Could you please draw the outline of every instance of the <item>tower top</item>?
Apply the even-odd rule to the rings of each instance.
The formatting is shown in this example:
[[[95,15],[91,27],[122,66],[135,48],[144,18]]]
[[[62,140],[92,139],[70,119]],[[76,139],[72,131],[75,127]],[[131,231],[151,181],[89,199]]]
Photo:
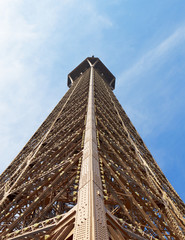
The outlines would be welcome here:
[[[71,87],[72,83],[84,72],[89,68],[90,68],[91,64],[93,65],[94,63],[94,69],[98,70],[97,71],[101,76],[108,84],[111,88],[112,90],[115,89],[115,77],[101,61],[99,58],[94,57],[94,54],[92,57],[88,57],[82,62],[72,71],[68,74],[68,79],[67,83],[68,87]]]

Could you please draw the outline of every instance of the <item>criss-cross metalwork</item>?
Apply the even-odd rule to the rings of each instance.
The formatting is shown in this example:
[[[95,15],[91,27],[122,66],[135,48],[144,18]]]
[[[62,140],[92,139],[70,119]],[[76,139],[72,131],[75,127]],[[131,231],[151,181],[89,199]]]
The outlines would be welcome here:
[[[98,58],[91,57],[86,59],[68,75],[68,82],[69,90],[18,155],[0,177],[0,239],[21,239],[82,240],[153,239],[185,239],[185,205],[166,178],[155,161],[112,91],[115,87],[115,78]]]

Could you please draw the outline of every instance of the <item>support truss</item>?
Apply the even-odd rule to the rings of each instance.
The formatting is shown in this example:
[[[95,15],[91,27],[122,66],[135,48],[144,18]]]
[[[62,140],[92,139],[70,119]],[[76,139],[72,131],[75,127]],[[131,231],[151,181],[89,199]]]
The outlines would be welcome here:
[[[166,178],[147,148],[113,93],[115,85],[115,78],[99,59],[94,57],[86,59],[68,75],[68,84],[70,88],[65,95],[18,155],[0,177],[0,239],[15,239],[82,240],[116,240],[133,239],[137,240],[152,239],[185,239],[185,205]]]

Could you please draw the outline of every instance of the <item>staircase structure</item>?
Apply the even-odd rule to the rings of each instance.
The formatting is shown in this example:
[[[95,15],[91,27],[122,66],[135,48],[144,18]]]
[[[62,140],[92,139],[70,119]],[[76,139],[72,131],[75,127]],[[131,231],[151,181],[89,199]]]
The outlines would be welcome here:
[[[155,161],[113,93],[115,86],[115,77],[98,58],[88,57],[68,75],[68,82],[69,90],[18,155],[0,177],[0,239],[9,239],[13,240],[24,239],[75,240],[116,240],[133,239],[137,240],[152,239],[185,239],[185,205],[168,181]]]

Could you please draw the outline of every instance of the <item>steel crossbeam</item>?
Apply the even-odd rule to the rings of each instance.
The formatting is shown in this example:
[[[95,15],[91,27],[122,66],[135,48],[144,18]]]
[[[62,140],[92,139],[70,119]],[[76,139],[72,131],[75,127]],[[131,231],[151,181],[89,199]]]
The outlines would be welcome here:
[[[112,91],[115,86],[115,78],[98,58],[91,57],[86,59],[68,75],[68,84],[70,88],[54,109],[6,170],[0,175],[0,239],[16,240],[20,239],[75,240],[120,240],[131,239],[140,240],[169,239],[180,240],[185,239],[185,205],[164,175],[154,159]]]

